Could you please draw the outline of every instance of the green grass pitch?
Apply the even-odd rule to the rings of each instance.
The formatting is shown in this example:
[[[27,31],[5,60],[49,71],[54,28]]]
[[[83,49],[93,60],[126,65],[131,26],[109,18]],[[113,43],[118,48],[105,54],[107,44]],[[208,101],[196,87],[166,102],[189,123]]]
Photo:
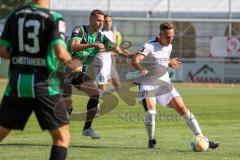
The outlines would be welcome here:
[[[189,86],[175,85],[184,99],[187,105],[196,116],[204,133],[209,139],[219,141],[221,146],[217,149],[199,153],[191,152],[190,143],[193,136],[191,131],[187,127],[182,119],[172,110],[158,107],[158,115],[156,123],[157,147],[156,151],[147,149],[147,137],[143,122],[144,115],[142,107],[138,104],[134,106],[129,107],[124,101],[120,100],[118,106],[111,112],[96,119],[93,126],[94,128],[101,136],[101,140],[92,140],[88,137],[83,137],[81,133],[83,121],[75,121],[71,122],[71,134],[72,138],[68,156],[68,160],[79,160],[83,159],[88,160],[201,160],[239,160],[240,154],[240,145],[239,141],[240,137],[240,88],[230,87],[225,87]],[[48,159],[51,145],[51,139],[47,131],[42,133],[33,115],[25,128],[24,132],[16,131],[11,132],[9,136],[0,144],[0,160],[44,160]],[[84,110],[87,98],[74,96],[74,113],[80,110]],[[6,83],[0,81],[0,95],[2,96]]]

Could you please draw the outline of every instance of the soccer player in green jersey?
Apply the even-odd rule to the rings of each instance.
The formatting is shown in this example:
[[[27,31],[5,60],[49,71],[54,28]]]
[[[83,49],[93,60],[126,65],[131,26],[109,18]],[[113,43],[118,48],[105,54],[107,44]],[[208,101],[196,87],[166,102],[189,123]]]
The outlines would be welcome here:
[[[75,66],[70,55],[66,49],[66,45],[64,41],[65,27],[65,23],[62,16],[58,13],[49,11],[48,8],[49,0],[33,0],[31,4],[22,7],[13,12],[6,21],[5,27],[0,39],[0,57],[10,60],[9,73],[9,80],[0,107],[0,141],[2,141],[10,132],[13,129],[23,130],[32,112],[34,112],[40,125],[43,130],[48,130],[53,140],[53,143],[51,151],[50,160],[65,160],[67,156],[67,150],[70,141],[69,126],[69,122],[67,108],[60,93],[59,80],[54,73],[57,68],[57,61],[56,57],[70,68],[79,73],[83,68]]]
[[[96,55],[99,51],[110,50],[115,49],[115,45],[105,36],[101,34],[100,29],[102,28],[104,20],[104,13],[99,10],[93,10],[90,15],[89,20],[89,25],[85,26],[83,25],[75,27],[72,32],[69,48],[74,58],[80,59],[83,64],[83,72],[79,73],[75,73],[65,76],[68,69],[65,67],[59,75],[62,80],[62,84],[63,94],[65,97],[67,104],[70,108],[71,102],[71,96],[72,92],[71,89],[71,85],[72,85],[86,93],[90,97],[87,106],[87,112],[85,124],[81,133],[85,136],[89,136],[93,139],[98,139],[101,137],[97,134],[96,134],[92,127],[92,123],[97,111],[97,106],[99,102],[99,92],[97,87],[95,83],[95,79],[90,77],[87,72],[90,64],[92,63]]]

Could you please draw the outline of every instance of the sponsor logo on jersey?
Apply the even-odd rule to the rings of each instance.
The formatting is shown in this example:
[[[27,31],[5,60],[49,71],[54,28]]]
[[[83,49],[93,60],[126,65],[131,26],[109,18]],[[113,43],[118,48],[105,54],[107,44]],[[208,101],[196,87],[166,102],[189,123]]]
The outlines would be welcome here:
[[[59,21],[59,32],[65,33],[66,29],[66,25],[64,21]]]

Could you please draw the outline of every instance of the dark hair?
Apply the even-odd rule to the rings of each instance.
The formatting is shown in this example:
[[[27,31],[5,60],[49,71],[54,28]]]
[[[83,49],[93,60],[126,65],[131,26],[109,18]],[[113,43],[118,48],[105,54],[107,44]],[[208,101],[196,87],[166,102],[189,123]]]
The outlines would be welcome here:
[[[104,17],[105,20],[108,16],[109,17],[112,19],[112,16],[109,14],[105,14]]]
[[[100,10],[96,10],[98,9],[94,10],[93,10],[90,15],[92,18],[92,16],[96,16],[97,14],[105,16],[104,15],[104,13]]]
[[[164,22],[160,24],[160,31],[164,31],[174,29],[174,26],[172,22]]]

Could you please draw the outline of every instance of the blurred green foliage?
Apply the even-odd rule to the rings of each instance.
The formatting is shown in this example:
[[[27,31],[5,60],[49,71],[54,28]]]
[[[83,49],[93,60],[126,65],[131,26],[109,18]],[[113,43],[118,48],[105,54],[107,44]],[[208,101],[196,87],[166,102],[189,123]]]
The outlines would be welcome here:
[[[31,0],[0,0],[0,19],[4,19],[5,18],[15,9],[29,2],[31,2]]]

